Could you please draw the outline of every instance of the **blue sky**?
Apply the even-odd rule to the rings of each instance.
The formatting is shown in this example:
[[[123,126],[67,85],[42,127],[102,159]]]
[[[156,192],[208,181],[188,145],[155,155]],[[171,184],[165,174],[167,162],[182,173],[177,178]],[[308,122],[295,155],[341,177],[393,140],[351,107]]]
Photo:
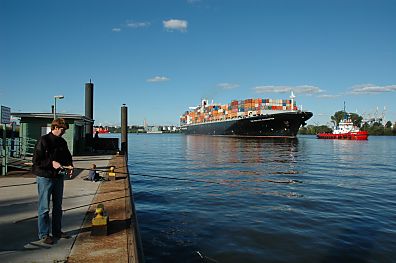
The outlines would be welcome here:
[[[363,114],[374,113],[378,106],[380,114],[386,106],[385,119],[396,122],[396,0],[334,0],[330,1],[280,0],[151,0],[107,1],[103,0],[65,1],[42,1],[0,0],[0,104],[11,107],[14,112],[49,112],[54,96],[61,94],[66,97],[57,103],[58,112],[84,114],[84,85],[90,78],[95,85],[94,117],[97,124],[120,124],[120,108],[123,103],[128,105],[129,124],[142,124],[145,118],[149,124],[178,124],[180,115],[191,106],[197,105],[202,97],[224,104],[234,99],[260,98],[287,99],[293,89],[298,104],[315,114],[308,124],[326,124],[335,112],[342,109],[345,100],[348,112]]]

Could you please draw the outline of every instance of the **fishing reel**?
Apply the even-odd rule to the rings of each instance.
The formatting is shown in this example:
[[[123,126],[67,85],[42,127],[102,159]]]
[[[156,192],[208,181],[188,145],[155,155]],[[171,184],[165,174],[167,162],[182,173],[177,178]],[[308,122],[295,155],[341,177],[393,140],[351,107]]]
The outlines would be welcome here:
[[[74,168],[71,166],[61,166],[57,171],[58,175],[61,176],[65,176],[69,174],[69,171],[67,170],[71,170]]]
[[[68,173],[66,168],[62,167],[60,167],[58,171],[58,175],[61,176],[66,176]]]

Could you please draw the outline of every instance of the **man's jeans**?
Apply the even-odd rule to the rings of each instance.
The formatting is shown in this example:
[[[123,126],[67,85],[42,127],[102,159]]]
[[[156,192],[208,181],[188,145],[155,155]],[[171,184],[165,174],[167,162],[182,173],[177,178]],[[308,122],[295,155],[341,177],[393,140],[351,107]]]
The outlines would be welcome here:
[[[50,209],[50,199],[52,195],[53,210],[52,208],[52,234],[56,236],[60,236],[61,232],[62,210],[62,201],[63,195],[64,181],[63,177],[61,178],[48,178],[37,176],[38,194],[38,234],[40,239],[43,239],[44,237],[49,235],[50,225],[49,211]]]

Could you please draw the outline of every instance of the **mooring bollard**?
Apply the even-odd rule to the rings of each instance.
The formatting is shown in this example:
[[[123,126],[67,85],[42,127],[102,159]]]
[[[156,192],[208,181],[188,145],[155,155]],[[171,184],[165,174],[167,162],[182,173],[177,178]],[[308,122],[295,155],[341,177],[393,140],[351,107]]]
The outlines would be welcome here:
[[[113,166],[111,166],[108,173],[108,179],[112,181],[115,181],[116,179],[115,167]]]
[[[99,204],[96,209],[94,218],[92,220],[92,228],[91,235],[94,236],[101,236],[108,235],[108,229],[109,217],[107,213],[105,212],[103,204]]]

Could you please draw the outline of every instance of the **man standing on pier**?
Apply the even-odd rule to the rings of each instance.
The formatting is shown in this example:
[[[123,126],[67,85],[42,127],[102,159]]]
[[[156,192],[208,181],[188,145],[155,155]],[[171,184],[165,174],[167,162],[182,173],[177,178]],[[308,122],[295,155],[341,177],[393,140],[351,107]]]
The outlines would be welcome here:
[[[51,128],[51,132],[42,136],[36,144],[33,156],[33,163],[32,172],[37,176],[38,194],[38,234],[40,239],[43,243],[51,245],[54,243],[53,238],[67,238],[68,236],[61,231],[62,213],[62,205],[64,182],[64,175],[72,176],[72,155],[68,149],[67,142],[62,137],[68,127],[64,119],[59,118],[52,121]],[[52,233],[53,237],[50,236],[50,219],[49,215],[50,205],[50,199],[52,195]],[[69,169],[63,168],[69,165]]]

